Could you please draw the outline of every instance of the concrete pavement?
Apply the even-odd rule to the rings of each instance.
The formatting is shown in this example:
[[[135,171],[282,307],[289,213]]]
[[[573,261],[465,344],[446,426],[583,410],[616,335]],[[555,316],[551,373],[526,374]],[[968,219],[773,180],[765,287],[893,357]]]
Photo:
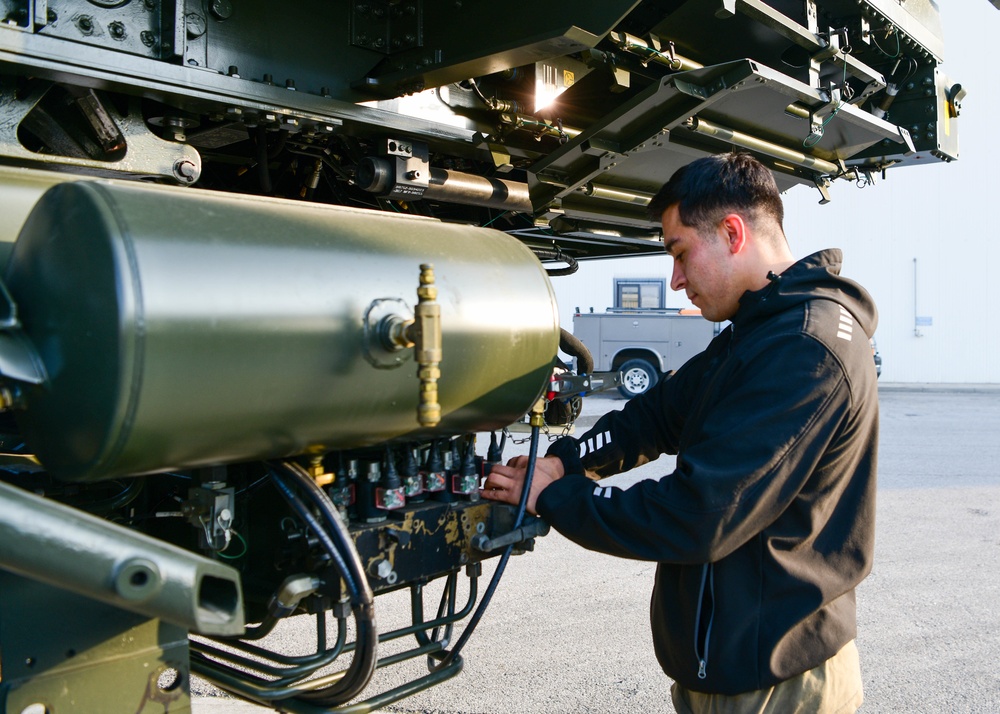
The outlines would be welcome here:
[[[915,713],[994,714],[1000,710],[1000,390],[992,386],[882,386],[880,397],[882,415],[876,560],[872,575],[859,587],[859,644],[866,690],[865,714]],[[455,679],[389,707],[384,711],[414,713],[576,714],[586,712],[670,712],[668,681],[654,660],[648,626],[648,601],[654,565],[586,552],[554,533],[540,540],[534,553],[512,559],[491,607],[465,650],[466,670]],[[205,685],[196,683],[195,714],[241,714],[267,711],[247,704],[208,696]],[[409,608],[405,597],[392,596],[377,600],[380,631],[403,624]],[[402,667],[377,671],[372,685],[379,691],[425,672],[418,660]],[[587,398],[581,424],[591,423],[605,411],[625,404],[612,396]],[[655,477],[673,469],[672,457],[665,457],[617,480]],[[292,644],[308,642],[308,632],[294,624],[281,634]]]

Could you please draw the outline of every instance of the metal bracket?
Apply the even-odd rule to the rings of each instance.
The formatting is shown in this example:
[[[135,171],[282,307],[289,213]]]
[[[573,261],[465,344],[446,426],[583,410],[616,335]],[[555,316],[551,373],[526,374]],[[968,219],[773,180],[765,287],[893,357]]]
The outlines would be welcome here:
[[[395,181],[387,197],[391,199],[402,200],[418,200],[422,198],[428,186],[430,177],[429,156],[429,150],[427,145],[421,142],[414,142],[405,140],[389,139],[386,145],[386,151],[389,156],[394,158],[395,168]]]
[[[18,138],[18,128],[24,118],[35,108],[53,85],[41,84],[23,97],[18,97],[10,84],[5,84],[0,89],[0,159],[16,164],[54,169],[65,168],[88,174],[111,177],[124,174],[134,178],[146,178],[171,181],[183,185],[193,184],[201,174],[201,157],[192,146],[161,139],[149,130],[142,116],[139,97],[130,99],[127,115],[121,116],[113,109],[107,110],[125,140],[127,150],[121,159],[108,161],[51,154],[39,154],[26,149]]]
[[[28,0],[8,13],[4,23],[4,28],[22,31],[29,33],[36,33],[50,23],[48,0]]]
[[[819,202],[820,205],[824,205],[830,203],[831,197],[829,192],[830,182],[827,178],[819,177],[815,181],[815,185],[821,194],[821,198]]]
[[[200,487],[189,489],[187,501],[184,505],[183,511],[187,517],[188,522],[198,530],[200,547],[216,551],[223,551],[228,547],[232,534],[232,524],[235,512],[235,489],[220,482],[209,482]]]
[[[622,381],[621,371],[616,372],[597,372],[586,375],[578,375],[566,373],[553,377],[548,390],[557,397],[561,396],[582,394],[587,395],[600,391],[609,390],[620,386]]]

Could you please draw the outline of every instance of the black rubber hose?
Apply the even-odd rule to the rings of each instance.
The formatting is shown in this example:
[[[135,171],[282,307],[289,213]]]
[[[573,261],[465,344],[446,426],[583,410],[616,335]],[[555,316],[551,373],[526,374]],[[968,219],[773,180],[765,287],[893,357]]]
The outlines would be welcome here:
[[[360,557],[346,528],[336,511],[336,507],[325,493],[299,465],[292,463],[271,464],[275,484],[281,494],[300,518],[308,525],[320,541],[345,583],[356,625],[356,646],[351,663],[341,679],[331,686],[300,694],[297,698],[331,707],[346,703],[360,694],[370,681],[377,663],[377,634],[374,615],[374,596],[365,576]],[[296,488],[305,493],[321,515],[323,523],[310,511],[309,506],[300,496]]]
[[[547,268],[546,271],[550,277],[555,277],[571,275],[577,272],[579,268],[578,262],[572,257],[557,250],[533,250],[534,255],[541,261],[546,260],[558,260],[566,263],[568,267],[562,268]]]
[[[582,375],[585,374],[592,374],[594,369],[594,361],[591,353],[584,343],[574,335],[563,328],[560,328],[560,335],[559,348],[564,352],[577,358],[577,372]]]
[[[490,602],[502,576],[515,545],[511,544],[506,548],[501,556],[496,569],[478,607],[471,617],[468,624],[452,649],[446,652],[438,665],[431,667],[432,672],[445,668],[458,658],[460,653],[476,628]],[[537,455],[540,430],[538,426],[532,426],[528,464],[523,487],[512,531],[516,531],[522,526],[526,511]]]
[[[243,635],[236,636],[237,639],[245,641],[253,641],[262,639],[271,633],[277,625],[280,619],[271,613],[267,613],[260,623],[256,625],[247,626]]]

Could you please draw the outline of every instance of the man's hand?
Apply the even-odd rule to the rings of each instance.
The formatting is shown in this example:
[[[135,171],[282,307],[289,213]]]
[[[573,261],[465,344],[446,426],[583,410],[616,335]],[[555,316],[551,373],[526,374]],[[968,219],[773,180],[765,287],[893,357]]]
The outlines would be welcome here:
[[[527,469],[528,456],[517,456],[508,461],[507,465],[495,464],[489,475],[480,494],[485,498],[510,504],[515,506],[519,504]],[[564,475],[563,463],[558,457],[545,457],[536,459],[535,468],[530,491],[527,502],[527,512],[537,516],[536,504],[539,494],[551,483]]]

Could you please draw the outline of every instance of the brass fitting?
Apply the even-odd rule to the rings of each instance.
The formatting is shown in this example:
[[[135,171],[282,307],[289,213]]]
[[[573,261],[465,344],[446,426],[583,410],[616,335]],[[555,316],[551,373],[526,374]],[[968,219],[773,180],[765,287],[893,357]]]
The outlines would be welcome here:
[[[545,404],[545,398],[540,398],[534,405],[530,411],[529,424],[532,427],[537,427],[541,428],[545,426],[544,418]]]
[[[421,426],[434,427],[441,421],[441,410],[438,398],[437,382],[441,375],[439,365],[442,358],[442,337],[440,305],[436,302],[437,294],[433,264],[421,264],[420,280],[417,292],[418,302],[414,310],[414,319],[408,320],[399,315],[388,315],[379,322],[378,335],[385,349],[394,351],[412,347],[418,368],[419,388],[418,421]]]
[[[418,422],[423,426],[435,426],[441,421],[441,410],[438,398],[438,389],[437,382],[441,375],[439,365],[442,358],[442,338],[440,305],[436,302],[437,292],[432,264],[421,264],[420,285],[417,290],[418,302],[414,310],[415,321],[407,326],[407,337],[415,346],[415,358],[418,365],[419,391]]]
[[[308,469],[308,473],[319,486],[327,486],[333,483],[335,479],[335,474],[326,472],[323,466],[323,456],[316,456],[311,459]]]

